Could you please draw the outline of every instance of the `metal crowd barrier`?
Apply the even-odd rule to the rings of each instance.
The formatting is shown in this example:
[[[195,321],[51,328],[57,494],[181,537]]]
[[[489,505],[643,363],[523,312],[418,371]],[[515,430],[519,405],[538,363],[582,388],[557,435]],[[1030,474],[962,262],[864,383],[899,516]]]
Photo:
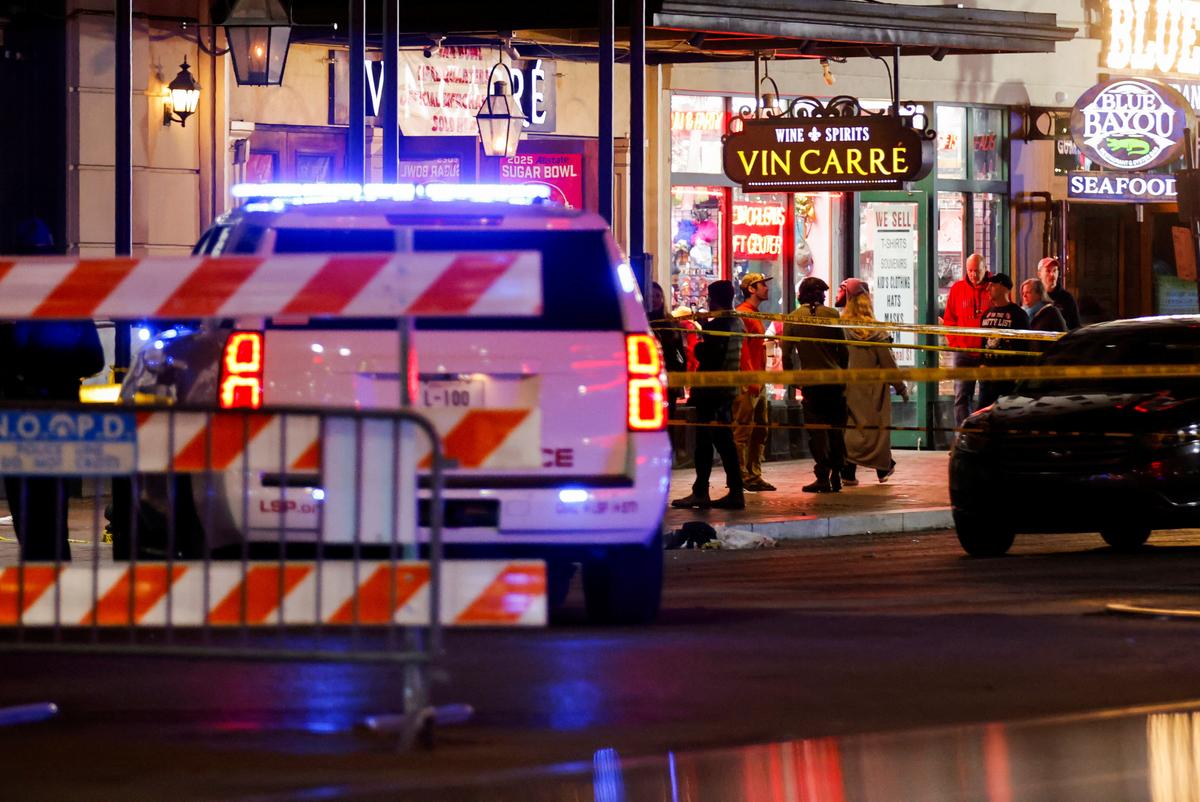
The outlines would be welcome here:
[[[545,567],[541,561],[443,561],[442,552],[444,448],[434,423],[438,411],[274,408],[236,410],[168,405],[41,404],[12,400],[0,402],[0,462],[19,539],[0,537],[0,650],[165,655],[211,658],[383,662],[405,667],[396,710],[368,720],[373,728],[398,735],[402,746],[431,738],[433,722],[463,717],[463,708],[434,708],[429,679],[447,625],[542,625],[546,622]],[[407,376],[412,315],[537,315],[541,309],[540,255],[535,252],[443,254],[85,260],[69,257],[0,259],[0,319],[225,319],[293,315],[397,318],[399,377]],[[0,725],[54,715],[52,702],[0,710]],[[428,290],[449,274],[467,285],[451,304]],[[516,460],[540,456],[540,442],[515,449]],[[82,501],[69,498],[79,480],[89,489]]]

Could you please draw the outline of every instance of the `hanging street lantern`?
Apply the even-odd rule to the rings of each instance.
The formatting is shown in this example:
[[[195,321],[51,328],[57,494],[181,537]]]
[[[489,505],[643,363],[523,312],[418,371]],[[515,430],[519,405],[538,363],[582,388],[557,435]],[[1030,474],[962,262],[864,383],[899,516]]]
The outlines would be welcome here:
[[[170,100],[164,104],[163,125],[168,126],[174,121],[178,122],[181,127],[185,127],[187,118],[195,112],[198,106],[200,88],[191,73],[185,56],[179,73],[168,85]]]
[[[237,0],[223,24],[233,62],[237,84],[259,86],[282,84],[292,25],[291,19],[279,0]]]
[[[521,106],[511,96],[513,81],[511,71],[502,62],[498,62],[489,73],[488,82],[492,88],[490,93],[485,99],[476,116],[480,139],[485,155],[511,157],[516,154],[525,119]],[[503,69],[507,80],[491,80],[498,69]]]

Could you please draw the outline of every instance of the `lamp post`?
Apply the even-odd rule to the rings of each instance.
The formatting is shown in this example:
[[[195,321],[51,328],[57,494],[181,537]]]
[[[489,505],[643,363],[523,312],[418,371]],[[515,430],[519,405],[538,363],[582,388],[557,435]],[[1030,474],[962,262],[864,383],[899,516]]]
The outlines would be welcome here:
[[[168,126],[174,121],[178,122],[182,128],[186,126],[186,119],[196,111],[200,93],[200,88],[191,73],[185,56],[179,73],[168,85],[170,101],[164,103],[163,116],[163,126]]]
[[[481,143],[486,156],[511,156],[516,154],[525,118],[519,104],[515,103],[511,95],[512,77],[508,67],[499,61],[489,73],[488,83],[492,88],[491,92],[485,99],[476,116]],[[504,69],[506,80],[491,80],[498,69]]]
[[[223,24],[232,56],[236,81],[240,85],[281,85],[290,39],[292,21],[279,0],[237,0]]]

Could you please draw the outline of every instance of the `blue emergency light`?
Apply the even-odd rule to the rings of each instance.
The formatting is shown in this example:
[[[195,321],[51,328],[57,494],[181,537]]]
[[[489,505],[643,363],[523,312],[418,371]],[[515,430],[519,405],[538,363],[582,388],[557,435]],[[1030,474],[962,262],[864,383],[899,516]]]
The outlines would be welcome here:
[[[231,192],[234,198],[249,200],[278,207],[287,204],[328,203],[342,201],[357,201],[361,202],[381,200],[404,201],[425,200],[442,202],[457,201],[503,203],[526,205],[547,201],[550,197],[551,187],[540,184],[505,185],[501,184],[424,184],[290,183],[242,183],[234,186]]]

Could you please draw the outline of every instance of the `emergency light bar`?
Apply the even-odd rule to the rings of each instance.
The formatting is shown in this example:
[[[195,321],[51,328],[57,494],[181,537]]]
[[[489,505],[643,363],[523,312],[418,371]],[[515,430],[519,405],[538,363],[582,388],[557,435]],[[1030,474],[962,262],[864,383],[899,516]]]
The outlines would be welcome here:
[[[518,185],[486,184],[432,184],[424,185],[402,184],[312,183],[245,183],[233,186],[231,193],[234,198],[294,204],[325,203],[341,201],[373,201],[378,200],[411,201],[415,200],[489,202],[529,205],[550,199],[551,187],[542,184]]]

